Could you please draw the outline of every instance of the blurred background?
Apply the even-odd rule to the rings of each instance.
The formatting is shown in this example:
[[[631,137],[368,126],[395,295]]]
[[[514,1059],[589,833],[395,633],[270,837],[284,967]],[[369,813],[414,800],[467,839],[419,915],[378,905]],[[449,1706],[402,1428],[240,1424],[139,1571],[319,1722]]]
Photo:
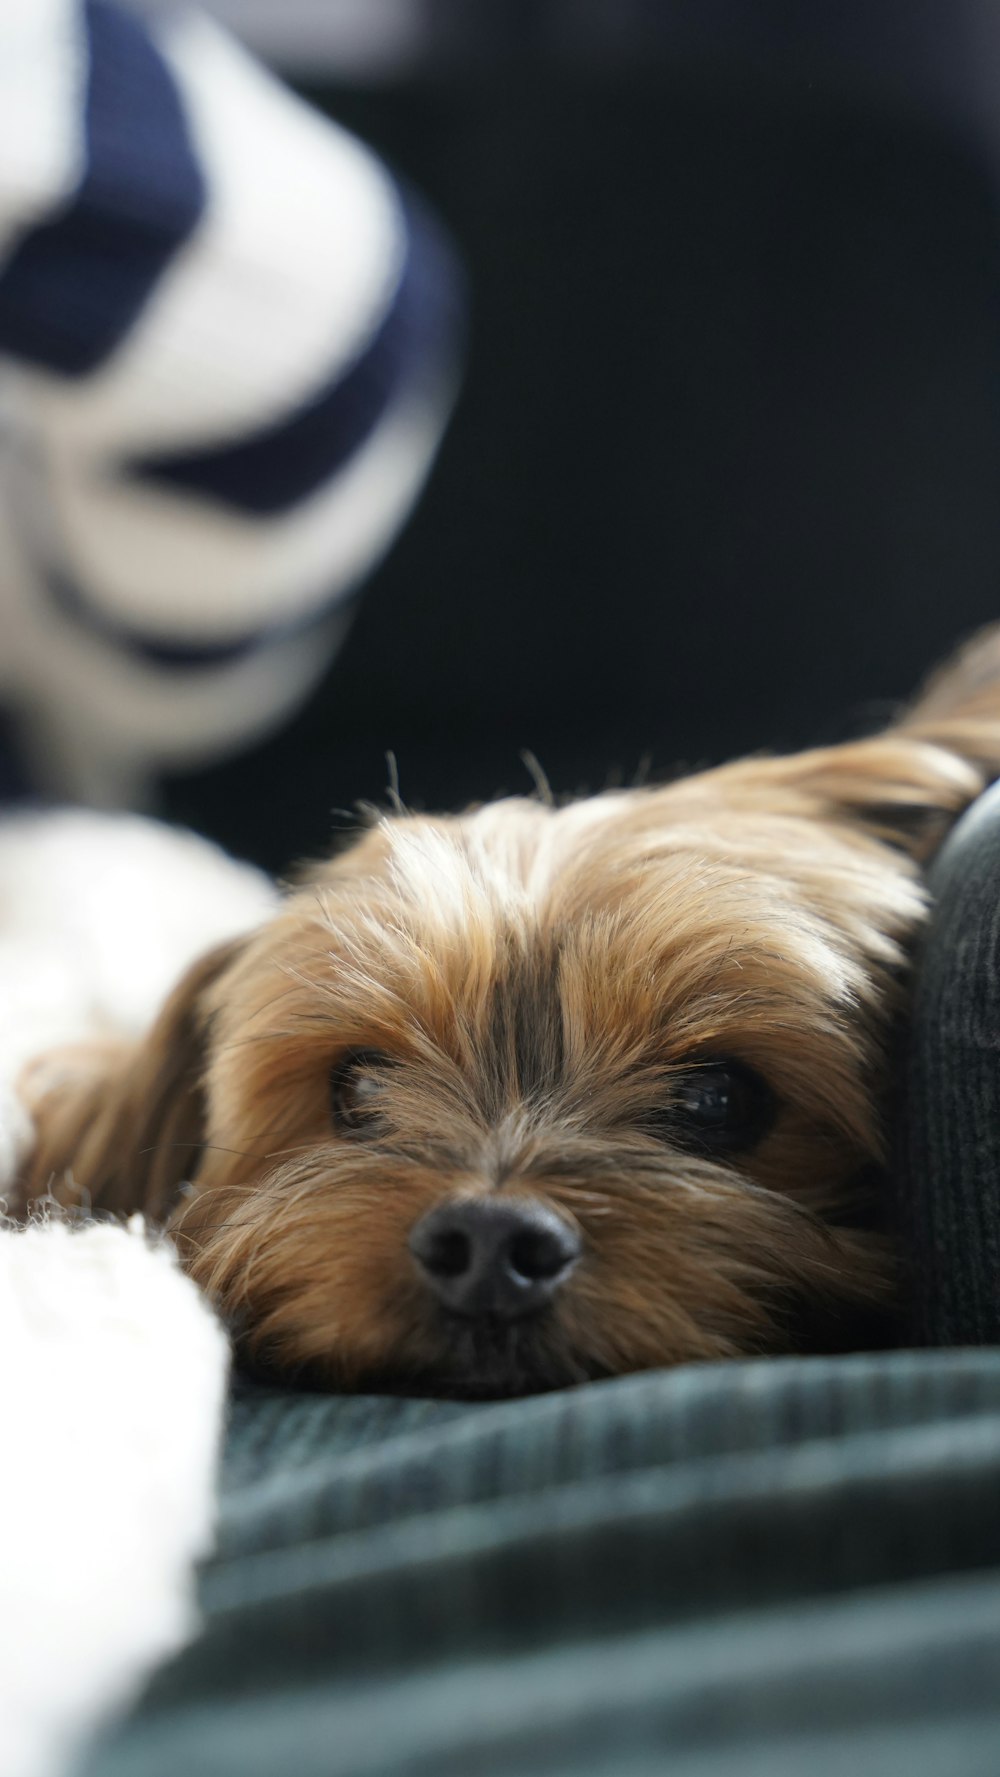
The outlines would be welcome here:
[[[408,804],[441,809],[531,786],[520,750],[535,753],[557,793],[637,780],[744,751],[839,738],[874,722],[961,633],[1000,613],[1000,6],[984,0],[310,0],[218,0],[213,12],[316,105],[360,136],[430,201],[461,250],[469,282],[469,334],[462,390],[436,466],[414,515],[363,591],[346,641],[305,706],[280,732],[230,760],[163,780],[161,810],[274,869],[323,847],[358,799],[384,797],[391,750]]]

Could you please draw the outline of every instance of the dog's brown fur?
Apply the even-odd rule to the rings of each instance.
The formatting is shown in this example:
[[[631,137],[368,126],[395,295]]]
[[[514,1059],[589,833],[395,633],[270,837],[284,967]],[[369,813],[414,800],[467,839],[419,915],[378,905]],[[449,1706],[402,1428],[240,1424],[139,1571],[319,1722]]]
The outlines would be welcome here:
[[[21,1204],[42,1194],[166,1220],[190,1273],[219,1305],[250,1356],[342,1387],[401,1385],[507,1392],[685,1360],[849,1344],[895,1291],[891,1245],[870,1227],[883,1164],[887,1033],[905,998],[905,959],[926,912],[919,871],[964,807],[1000,772],[1000,630],[969,646],[892,728],[875,738],[787,757],[751,759],[652,790],[609,794],[563,808],[510,799],[454,819],[399,816],[380,821],[347,853],[315,870],[266,928],[209,956],[179,985],[147,1040],[134,1049],[92,1049],[37,1064],[24,1085],[39,1127]],[[583,1237],[583,1258],[546,1315],[486,1344],[437,1316],[406,1245],[415,1222],[441,1199],[487,1193],[552,1205]],[[756,1147],[730,1159],[685,1150],[655,1118],[686,1069],[719,1056],[750,1064],[772,1087],[778,1112]],[[332,1126],[328,1079],[340,1055],[360,1048],[388,1055],[377,1138],[358,1143]]]

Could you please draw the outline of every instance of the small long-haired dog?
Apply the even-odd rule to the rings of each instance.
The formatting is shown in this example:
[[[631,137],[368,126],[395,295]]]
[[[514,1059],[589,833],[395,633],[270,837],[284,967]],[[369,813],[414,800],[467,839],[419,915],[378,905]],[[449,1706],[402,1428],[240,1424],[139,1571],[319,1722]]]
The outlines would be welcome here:
[[[209,955],[179,984],[144,1043],[81,1049],[41,1062],[25,1078],[39,1137],[21,1186],[21,1209],[44,1192],[114,1212],[141,1210],[170,1229],[187,1269],[217,1304],[249,1360],[336,1386],[504,1395],[685,1360],[848,1346],[870,1337],[872,1314],[890,1310],[896,1289],[892,1242],[881,1229],[889,1030],[905,1002],[906,958],[927,911],[920,871],[959,814],[1000,771],[1000,629],[967,646],[893,725],[877,737],[785,757],[752,758],[657,788],[605,794],[562,807],[508,799],[455,818],[380,818],[349,851],[314,869],[264,928]]]

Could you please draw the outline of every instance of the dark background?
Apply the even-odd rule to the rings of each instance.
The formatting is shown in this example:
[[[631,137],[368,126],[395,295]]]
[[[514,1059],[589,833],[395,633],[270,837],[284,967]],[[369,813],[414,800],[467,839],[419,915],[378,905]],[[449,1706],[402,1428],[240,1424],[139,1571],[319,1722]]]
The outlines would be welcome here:
[[[518,753],[533,750],[558,793],[602,786],[750,750],[832,739],[872,724],[959,635],[1000,612],[1000,326],[997,195],[1000,154],[989,119],[1000,82],[978,8],[949,3],[723,6],[466,6],[431,7],[435,27],[405,77],[309,92],[430,199],[462,250],[470,280],[470,342],[460,402],[421,506],[363,594],[352,630],[323,685],[290,727],[238,759],[165,785],[165,811],[274,868],[323,847],[357,799],[383,799],[391,749],[410,805],[447,808],[531,785]]]

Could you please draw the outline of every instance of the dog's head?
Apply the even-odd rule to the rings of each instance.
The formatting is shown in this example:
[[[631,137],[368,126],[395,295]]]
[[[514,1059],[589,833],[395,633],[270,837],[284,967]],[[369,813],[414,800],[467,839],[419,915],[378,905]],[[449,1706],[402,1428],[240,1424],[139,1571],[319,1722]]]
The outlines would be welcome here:
[[[887,1036],[902,990],[906,949],[924,914],[918,862],[989,775],[972,746],[940,745],[913,724],[871,741],[707,772],[662,789],[608,795],[561,808],[506,800],[456,819],[388,818],[292,893],[268,927],[205,960],[178,989],[146,1044],[129,1057],[97,1058],[75,1088],[35,1095],[40,1127],[33,1188],[67,1165],[97,1200],[122,1209],[140,1202],[168,1220],[188,1269],[220,1306],[250,1358],[338,1385],[504,1394],[689,1359],[850,1344],[868,1335],[868,1316],[893,1298],[891,1250],[872,1213],[883,1156]]]

